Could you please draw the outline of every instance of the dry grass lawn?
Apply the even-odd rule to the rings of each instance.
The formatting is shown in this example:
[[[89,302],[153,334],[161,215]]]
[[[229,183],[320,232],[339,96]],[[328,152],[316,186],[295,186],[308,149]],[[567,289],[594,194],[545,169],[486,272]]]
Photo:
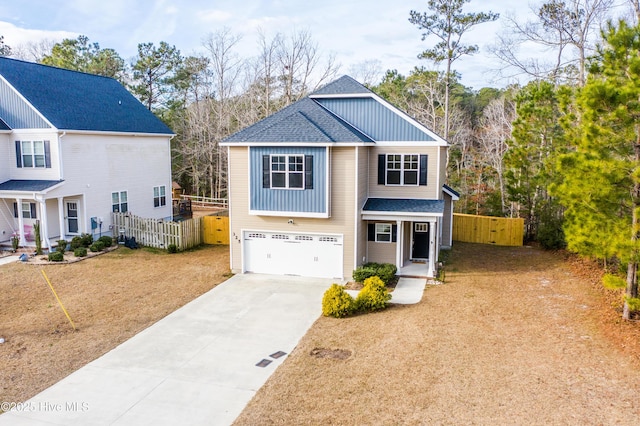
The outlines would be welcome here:
[[[344,319],[319,318],[285,362],[259,391],[238,419],[236,425],[322,425],[541,424],[594,425],[637,424],[640,416],[640,328],[638,323],[623,323],[611,302],[619,300],[602,289],[590,265],[567,258],[561,253],[544,252],[533,248],[506,248],[457,243],[449,258],[445,285],[427,287],[421,304],[393,307],[381,312]]]
[[[19,402],[26,400],[84,365],[100,356],[137,333],[225,280],[229,271],[229,246],[207,246],[201,249],[175,254],[145,249],[133,250],[121,247],[112,252],[79,262],[65,265],[39,265],[15,263],[0,266],[0,336],[6,340],[0,347],[0,401]],[[77,328],[74,332],[56,301],[41,273],[43,267]]]

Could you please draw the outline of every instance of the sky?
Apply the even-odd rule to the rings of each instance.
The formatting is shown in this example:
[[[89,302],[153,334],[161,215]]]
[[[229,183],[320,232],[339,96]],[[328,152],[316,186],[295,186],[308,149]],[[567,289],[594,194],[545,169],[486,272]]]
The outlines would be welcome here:
[[[101,48],[113,48],[129,63],[136,56],[138,43],[165,41],[175,46],[185,55],[205,52],[202,44],[207,35],[227,27],[234,33],[243,35],[238,48],[238,55],[248,58],[257,54],[258,29],[269,36],[279,32],[287,35],[294,31],[309,31],[324,56],[335,55],[336,63],[341,65],[339,75],[349,74],[353,66],[366,61],[379,60],[382,70],[395,69],[406,76],[415,66],[424,66],[428,69],[438,69],[431,62],[417,58],[418,54],[435,43],[421,40],[421,31],[408,21],[410,10],[427,11],[426,0],[276,0],[269,1],[251,0],[18,0],[0,0],[0,32],[6,44],[12,47],[44,39],[60,40],[86,34],[90,42],[98,42]],[[478,25],[469,30],[463,39],[463,43],[479,45],[479,53],[461,58],[454,63],[454,67],[461,75],[463,84],[476,90],[485,87],[501,87],[514,81],[496,80],[494,71],[500,66],[489,51],[503,25],[502,18],[497,21]],[[464,7],[465,12],[490,11],[525,19],[532,14],[528,0],[473,0]]]

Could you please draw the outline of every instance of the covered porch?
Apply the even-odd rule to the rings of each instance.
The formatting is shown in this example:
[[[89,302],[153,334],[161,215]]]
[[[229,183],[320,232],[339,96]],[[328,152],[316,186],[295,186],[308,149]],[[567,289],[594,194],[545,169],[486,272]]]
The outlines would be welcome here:
[[[82,195],[71,197],[52,196],[52,191],[63,185],[64,181],[24,180],[10,180],[0,184],[0,245],[12,247],[12,239],[17,239],[19,247],[36,247],[35,228],[37,222],[40,228],[41,245],[43,249],[50,250],[58,239],[68,239],[75,235],[80,235],[81,227],[81,214],[83,199]]]
[[[377,262],[394,263],[398,269],[397,275],[419,277],[434,277],[436,273],[436,266],[440,245],[440,231],[444,207],[444,200],[396,199],[369,198],[365,204],[361,213],[363,220],[367,221],[368,236],[367,249],[367,262]]]

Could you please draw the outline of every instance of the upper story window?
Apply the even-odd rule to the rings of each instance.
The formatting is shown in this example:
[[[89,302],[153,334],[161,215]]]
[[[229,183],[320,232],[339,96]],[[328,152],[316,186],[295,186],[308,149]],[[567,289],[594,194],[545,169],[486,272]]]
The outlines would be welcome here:
[[[163,186],[158,186],[153,188],[154,198],[154,207],[159,207],[166,206],[166,188],[163,184]]]
[[[427,185],[427,155],[411,154],[380,154],[378,158],[378,184],[385,185],[412,186],[423,185]]]
[[[43,141],[15,141],[16,155],[16,164],[18,168],[51,168],[50,149],[50,142],[45,140]]]
[[[309,155],[297,155],[273,154],[263,156],[263,188],[282,189],[313,189],[313,156]]]
[[[128,210],[127,191],[122,191],[118,192],[112,192],[112,212],[126,213]]]

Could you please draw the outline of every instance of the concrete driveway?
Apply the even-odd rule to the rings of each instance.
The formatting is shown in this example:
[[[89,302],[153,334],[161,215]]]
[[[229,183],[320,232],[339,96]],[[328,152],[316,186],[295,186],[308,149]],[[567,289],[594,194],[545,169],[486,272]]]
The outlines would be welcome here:
[[[151,326],[108,353],[85,366],[11,411],[0,416],[0,425],[227,425],[232,423],[255,393],[295,347],[314,321],[320,316],[322,295],[333,281],[322,279],[248,274],[235,276]]]

